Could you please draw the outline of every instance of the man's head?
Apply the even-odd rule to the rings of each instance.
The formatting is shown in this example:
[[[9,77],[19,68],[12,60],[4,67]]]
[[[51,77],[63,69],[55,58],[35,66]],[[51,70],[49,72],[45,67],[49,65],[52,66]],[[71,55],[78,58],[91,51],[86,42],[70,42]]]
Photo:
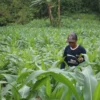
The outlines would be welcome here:
[[[73,32],[69,34],[67,41],[72,48],[75,48],[77,45],[77,35]]]

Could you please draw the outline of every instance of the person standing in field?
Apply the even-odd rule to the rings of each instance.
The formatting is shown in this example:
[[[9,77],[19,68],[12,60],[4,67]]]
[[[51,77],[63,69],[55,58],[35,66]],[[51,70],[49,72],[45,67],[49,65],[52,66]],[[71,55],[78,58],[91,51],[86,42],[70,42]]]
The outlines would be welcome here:
[[[64,62],[61,63],[61,69],[65,68],[66,62],[68,65],[68,66],[72,67],[73,66],[77,66],[81,63],[85,61],[84,56],[85,53],[86,55],[86,51],[85,48],[80,45],[77,44],[77,39],[78,41],[77,35],[73,32],[74,33],[70,33],[68,37],[67,42],[69,43],[68,47],[67,45],[64,51],[63,58],[64,58]]]

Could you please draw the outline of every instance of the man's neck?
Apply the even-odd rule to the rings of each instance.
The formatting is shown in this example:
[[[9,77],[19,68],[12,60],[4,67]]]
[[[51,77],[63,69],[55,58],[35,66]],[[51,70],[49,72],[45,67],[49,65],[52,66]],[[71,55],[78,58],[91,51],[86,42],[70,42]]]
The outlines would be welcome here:
[[[74,47],[70,47],[73,49],[75,49],[78,45],[76,43]]]
[[[70,50],[74,50],[77,49],[79,45],[75,45],[74,47],[69,47],[72,49]]]

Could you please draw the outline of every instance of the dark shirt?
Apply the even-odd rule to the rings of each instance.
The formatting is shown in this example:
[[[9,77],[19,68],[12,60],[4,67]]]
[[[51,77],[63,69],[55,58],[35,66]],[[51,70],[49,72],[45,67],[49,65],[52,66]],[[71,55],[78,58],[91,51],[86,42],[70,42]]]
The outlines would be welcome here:
[[[79,63],[78,59],[80,56],[80,54],[86,54],[86,50],[81,46],[79,45],[77,48],[73,49],[68,45],[69,46],[65,46],[67,47],[65,48],[63,56],[64,60],[68,65],[69,66],[76,66],[80,64],[80,61]],[[66,63],[62,62],[61,67],[61,69],[65,68],[65,64]],[[85,61],[84,58],[84,56],[81,57],[83,57],[83,61]]]

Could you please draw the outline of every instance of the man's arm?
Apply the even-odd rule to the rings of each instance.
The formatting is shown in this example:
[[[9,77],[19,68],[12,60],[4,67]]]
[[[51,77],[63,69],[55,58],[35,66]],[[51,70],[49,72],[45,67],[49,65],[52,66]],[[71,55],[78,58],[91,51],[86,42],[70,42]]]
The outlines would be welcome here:
[[[82,57],[78,57],[80,58],[78,59],[80,63],[85,61],[84,55],[80,56]],[[86,54],[86,50],[82,47],[81,48],[81,54]]]
[[[61,64],[61,65],[60,69],[64,69],[65,67],[65,61],[64,63],[66,56],[66,48],[65,48],[63,56],[64,60]]]

